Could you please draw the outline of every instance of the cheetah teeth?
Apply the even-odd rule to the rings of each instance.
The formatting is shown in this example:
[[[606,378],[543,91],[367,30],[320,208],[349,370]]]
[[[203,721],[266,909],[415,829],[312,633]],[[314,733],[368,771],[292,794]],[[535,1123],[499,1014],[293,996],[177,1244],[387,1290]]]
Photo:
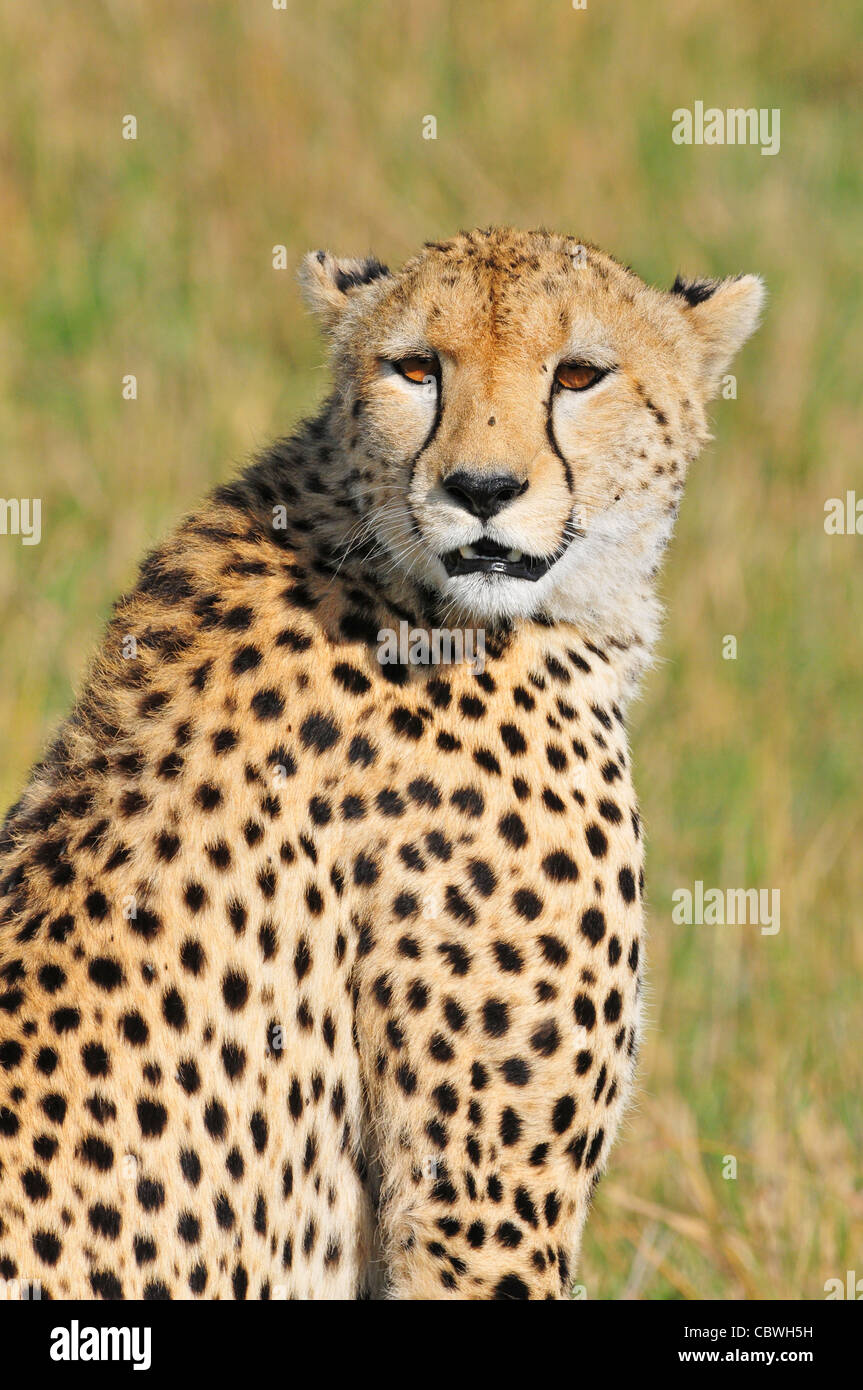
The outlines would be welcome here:
[[[473,559],[488,558],[481,555],[475,550],[473,546],[468,545],[459,548],[459,553],[462,558],[467,559]],[[523,557],[523,552],[515,549],[511,549],[506,552],[505,556],[501,557],[512,563],[518,563],[522,561]]]

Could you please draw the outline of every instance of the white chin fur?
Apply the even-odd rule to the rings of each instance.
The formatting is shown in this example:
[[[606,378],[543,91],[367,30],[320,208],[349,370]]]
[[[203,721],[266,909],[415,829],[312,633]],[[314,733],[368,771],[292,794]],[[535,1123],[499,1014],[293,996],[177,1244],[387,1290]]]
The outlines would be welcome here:
[[[611,634],[627,639],[637,632],[649,646],[656,635],[660,610],[649,578],[674,525],[667,517],[651,518],[624,510],[593,519],[585,535],[574,538],[561,558],[540,580],[532,581],[487,572],[448,577],[434,545],[442,544],[437,536],[412,552],[410,534],[403,518],[393,518],[389,525],[390,535],[377,533],[397,564],[400,550],[408,556],[407,572],[440,593],[445,621],[466,624],[494,623],[530,618],[541,612],[554,620],[574,623],[603,641]]]
[[[496,574],[476,573],[449,578],[440,588],[445,602],[449,601],[462,614],[479,620],[500,621],[510,619],[530,617],[538,611],[549,591],[549,576],[533,581]]]

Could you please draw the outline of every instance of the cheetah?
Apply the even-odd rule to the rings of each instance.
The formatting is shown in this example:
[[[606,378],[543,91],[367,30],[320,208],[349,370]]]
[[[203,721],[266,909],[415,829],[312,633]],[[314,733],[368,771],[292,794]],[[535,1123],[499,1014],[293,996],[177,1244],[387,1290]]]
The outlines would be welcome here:
[[[0,873],[0,1277],[40,1283],[43,1298],[559,1299],[569,1297],[588,1205],[632,1089],[639,1039],[643,960],[643,840],[624,719],[650,660],[661,615],[654,580],[678,510],[687,466],[708,437],[705,409],[733,355],[757,325],[764,291],[757,276],[676,282],[662,293],[598,248],[564,235],[491,228],[428,244],[395,273],[376,260],[309,253],[299,278],[329,342],[333,389],[320,411],[213,495],[143,562],[135,588],[117,603],[81,697],[3,825]],[[381,659],[383,634],[482,631],[483,662]]]

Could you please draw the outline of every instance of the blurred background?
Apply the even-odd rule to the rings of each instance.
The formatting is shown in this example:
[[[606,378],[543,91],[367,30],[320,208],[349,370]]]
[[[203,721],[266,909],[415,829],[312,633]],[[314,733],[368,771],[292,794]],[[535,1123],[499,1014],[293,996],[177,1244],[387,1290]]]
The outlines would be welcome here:
[[[320,246],[397,263],[421,243],[479,223],[544,224],[600,244],[661,287],[686,274],[762,273],[771,294],[765,326],[736,362],[737,397],[714,405],[715,439],[693,471],[663,585],[669,612],[658,663],[633,714],[632,740],[648,845],[650,996],[640,1091],[596,1197],[579,1276],[590,1298],[823,1298],[825,1280],[863,1272],[862,729],[863,536],[825,534],[824,502],[863,485],[860,419],[863,10],[855,0],[664,0],[661,4],[504,0],[491,5],[323,1],[275,10],[270,1],[91,0],[75,6],[3,5],[0,51],[0,496],[42,498],[42,543],[0,536],[0,803],[6,808],[71,700],[113,598],[131,583],[141,554],[211,487],[317,403],[328,387],[322,347],[298,300],[293,270],[304,250]],[[699,878],[708,886],[781,890],[781,931],[673,924],[671,894]],[[780,108],[781,150],[673,145],[672,110],[704,106]],[[121,398],[124,375],[137,376],[138,400]],[[287,246],[289,270],[273,269],[273,246]],[[137,117],[137,141],[122,139],[124,116]],[[737,637],[737,660],[722,659],[725,636]],[[437,139],[422,138],[426,116],[436,117]]]

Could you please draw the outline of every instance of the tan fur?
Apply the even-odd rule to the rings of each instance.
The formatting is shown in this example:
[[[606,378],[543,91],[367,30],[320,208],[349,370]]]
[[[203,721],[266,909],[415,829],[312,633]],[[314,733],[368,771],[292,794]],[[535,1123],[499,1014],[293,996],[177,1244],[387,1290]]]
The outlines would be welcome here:
[[[755,325],[762,290],[752,277],[723,283],[700,303],[652,290],[604,254],[552,234],[491,230],[428,248],[397,273],[319,253],[305,261],[303,283],[331,338],[335,390],[321,415],[216,494],[145,563],[136,589],[117,606],[83,697],[4,826],[0,877],[0,1277],[37,1280],[51,1296],[535,1298],[567,1294],[592,1184],[604,1165],[631,1083],[639,1029],[642,845],[622,713],[650,653],[658,615],[651,582],[674,519],[687,463],[706,437],[704,407],[731,355]],[[455,465],[513,469],[529,488],[486,532],[532,554],[551,554],[577,513],[571,545],[540,582],[476,575],[448,580],[439,555],[477,537],[476,519],[457,511],[439,484]],[[447,619],[486,628],[487,669],[380,665],[377,633],[405,621],[427,631]],[[617,369],[586,394],[548,405],[556,361],[586,352]],[[406,384],[382,360],[433,348],[442,363],[441,397]]]

